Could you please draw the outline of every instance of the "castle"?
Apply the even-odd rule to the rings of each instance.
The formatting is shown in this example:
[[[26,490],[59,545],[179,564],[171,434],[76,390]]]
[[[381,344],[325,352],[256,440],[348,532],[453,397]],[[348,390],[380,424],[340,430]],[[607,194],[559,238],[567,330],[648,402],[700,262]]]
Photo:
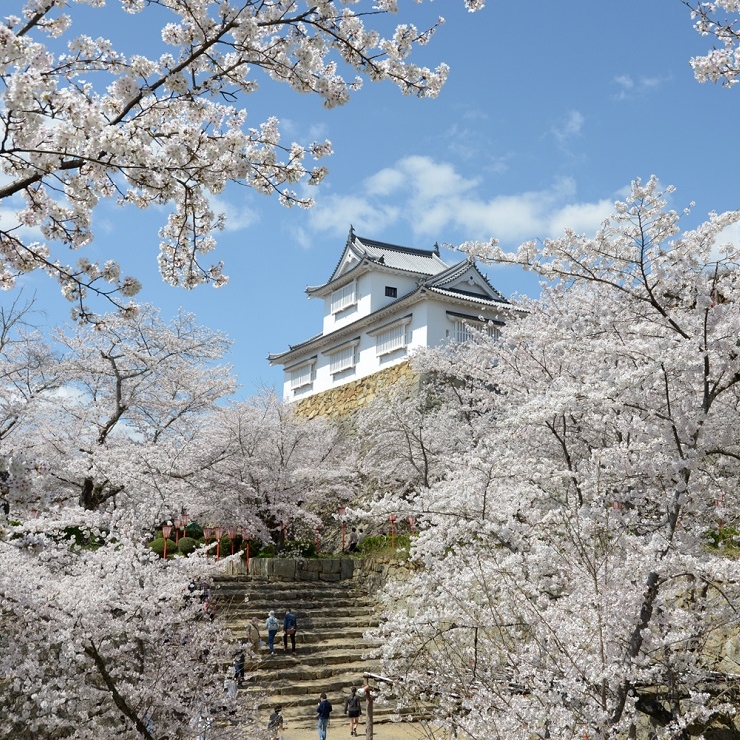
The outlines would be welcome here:
[[[324,299],[323,327],[321,333],[268,357],[270,364],[284,366],[284,400],[299,401],[374,376],[406,362],[414,349],[439,345],[448,339],[464,343],[472,337],[471,327],[478,327],[496,337],[516,309],[489,281],[470,258],[449,266],[440,258],[439,249],[425,250],[399,246],[358,236],[351,229],[341,257],[330,277],[324,284],[306,289],[309,298]]]

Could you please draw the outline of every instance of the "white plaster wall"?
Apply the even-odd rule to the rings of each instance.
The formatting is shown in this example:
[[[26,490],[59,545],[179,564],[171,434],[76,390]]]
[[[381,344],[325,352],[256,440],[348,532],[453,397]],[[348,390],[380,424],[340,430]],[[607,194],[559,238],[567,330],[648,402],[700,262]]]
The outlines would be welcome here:
[[[452,308],[449,304],[444,304],[437,302],[429,301],[426,305],[428,325],[427,336],[427,340],[430,346],[438,346],[449,337],[449,333],[453,328],[453,324],[448,318],[446,312]]]
[[[410,292],[417,286],[416,279],[409,277],[383,273],[384,272],[374,272],[367,275],[370,288],[370,293],[372,297],[370,312],[377,311]],[[398,290],[396,298],[385,296],[385,286],[394,287]]]
[[[356,349],[358,361],[354,368],[334,376],[330,374],[330,356],[318,352],[315,368],[315,380],[311,386],[306,386],[295,392],[290,389],[290,372],[285,372],[284,395],[285,400],[296,400],[362,378],[407,359],[415,349],[422,347],[437,346],[446,341],[454,328],[454,323],[447,317],[447,311],[454,311],[475,317],[483,314],[483,307],[473,306],[458,306],[429,299],[420,301],[392,318],[400,318],[412,312],[412,319],[407,328],[407,346],[405,351],[399,350],[391,354],[378,358],[376,354],[376,337],[368,335],[365,329],[360,336],[360,342]],[[358,309],[351,321],[356,320],[362,311],[368,314],[370,305],[370,291],[361,294]],[[502,320],[511,318],[506,314],[489,311],[484,315]],[[371,275],[364,275],[360,281],[364,289],[370,287]],[[386,317],[370,329],[389,323],[394,319]],[[387,281],[381,275],[379,284],[382,292]],[[342,323],[332,324],[334,329],[346,323],[342,317]],[[330,299],[326,299],[326,305],[330,307]]]
[[[372,309],[372,301],[371,290],[372,284],[371,275],[366,274],[359,277],[356,281],[356,292],[357,304],[335,314],[331,314],[331,293],[324,298],[324,316],[322,333],[326,335],[371,313]]]

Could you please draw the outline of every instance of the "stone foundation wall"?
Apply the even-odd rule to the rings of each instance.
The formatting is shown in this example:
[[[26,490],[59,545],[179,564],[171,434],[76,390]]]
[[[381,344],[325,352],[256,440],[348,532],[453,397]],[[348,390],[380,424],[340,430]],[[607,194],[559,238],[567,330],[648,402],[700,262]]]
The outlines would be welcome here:
[[[408,360],[358,380],[347,383],[339,387],[325,391],[295,402],[294,409],[297,415],[307,418],[323,417],[332,419],[345,417],[355,410],[369,403],[378,392],[400,383],[410,386],[418,382],[419,377],[411,368]]]
[[[378,594],[388,582],[408,579],[410,571],[405,563],[394,560],[385,561],[371,558],[362,558],[355,561],[354,574],[354,579],[360,587],[372,594]]]
[[[314,559],[292,558],[251,558],[249,565],[249,575],[255,578],[274,579],[290,581],[318,581],[333,582],[352,579],[354,572],[354,560],[350,558],[326,558]]]

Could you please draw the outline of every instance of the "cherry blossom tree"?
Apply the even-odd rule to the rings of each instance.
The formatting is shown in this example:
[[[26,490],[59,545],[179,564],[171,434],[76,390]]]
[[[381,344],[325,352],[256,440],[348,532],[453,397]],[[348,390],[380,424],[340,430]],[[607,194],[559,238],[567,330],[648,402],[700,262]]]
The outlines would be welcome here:
[[[79,509],[72,515],[43,516],[0,532],[1,658],[0,679],[0,712],[4,718],[1,738],[96,738],[113,736],[125,738],[194,738],[199,725],[214,718],[227,720],[233,707],[224,699],[223,682],[225,666],[229,664],[231,636],[204,612],[202,598],[210,568],[197,556],[164,562],[126,533],[139,530],[124,518],[103,517],[88,512],[81,518]],[[246,726],[237,728],[224,721],[218,738],[252,737]],[[255,710],[245,702],[241,708],[244,717]]]
[[[702,36],[715,38],[719,45],[706,54],[692,58],[690,63],[699,82],[720,82],[727,87],[732,87],[737,84],[740,71],[740,31],[737,26],[740,21],[740,7],[735,0],[717,0],[713,2],[697,2],[683,0],[684,4],[691,9],[692,17],[695,21],[695,28]]]
[[[54,352],[35,325],[33,300],[25,301],[21,296],[8,306],[0,306],[0,500],[5,514],[9,513],[11,501],[23,498],[29,487],[29,468],[33,468],[35,463],[27,454],[27,442],[23,434],[26,421],[33,415],[38,406],[65,381],[58,353]]]
[[[89,293],[106,297],[120,305],[140,287],[135,277],[123,277],[115,260],[95,264],[84,257],[70,266],[56,256],[55,246],[79,249],[93,240],[92,216],[101,198],[140,208],[166,203],[172,210],[160,232],[159,266],[165,282],[190,288],[206,282],[218,286],[226,282],[221,263],[203,264],[225,219],[213,211],[209,199],[233,181],[267,194],[277,194],[284,205],[312,205],[292,189],[299,183],[317,184],[327,172],[323,166],[309,164],[306,159],[320,160],[331,152],[331,142],[283,143],[275,117],[248,127],[244,99],[257,92],[263,79],[320,97],[328,108],[344,104],[364,80],[392,80],[405,94],[434,98],[448,74],[445,64],[433,70],[412,63],[413,49],[428,42],[442,19],[424,31],[404,22],[387,38],[368,23],[398,10],[396,0],[354,3],[277,1],[266,3],[249,0],[121,0],[122,9],[162,28],[160,49],[118,50],[104,38],[94,38],[83,24],[91,13],[105,13],[104,2],[92,2],[86,15],[73,8],[86,0],[14,0],[0,26],[0,87],[2,91],[0,163],[4,177],[0,197],[6,216],[0,238],[0,287],[10,287],[19,274],[40,268],[60,281],[64,295],[75,303],[75,313],[84,316],[90,313],[84,302]],[[464,0],[469,11],[480,9],[482,0]]]
[[[471,403],[470,389],[456,379],[450,383],[451,373],[440,373],[429,363],[423,384],[393,387],[378,395],[354,417],[351,432],[353,443],[357,450],[359,477],[365,492],[376,498],[379,491],[409,492],[413,495],[428,488],[448,473],[457,453],[473,446],[491,420],[489,415],[481,414],[478,405]]]
[[[215,450],[207,470],[196,482],[200,489],[193,510],[205,518],[245,526],[254,538],[266,543],[273,542],[281,547],[287,533],[298,539],[313,541],[316,525],[322,525],[327,516],[354,494],[354,456],[341,427],[321,418],[308,419],[298,415],[272,391],[265,390],[253,398],[221,407],[211,419],[209,436],[203,440],[202,450]]]
[[[182,312],[167,324],[152,306],[132,317],[114,313],[95,323],[78,325],[57,333],[57,343],[64,348],[63,387],[36,407],[35,415],[25,420],[24,448],[44,460],[53,476],[47,483],[54,498],[75,498],[83,508],[95,509],[115,499],[117,506],[146,504],[150,514],[168,515],[177,500],[178,492],[187,490],[184,480],[195,473],[184,460],[186,447],[197,443],[196,435],[217,403],[235,391],[235,380],[229,367],[221,362],[230,342],[221,334],[199,326],[192,315]]]
[[[452,347],[427,357],[425,365],[477,384],[479,405],[495,419],[488,432],[455,459],[447,476],[411,500],[386,498],[382,505],[412,508],[422,529],[411,550],[418,567],[409,580],[390,588],[388,621],[380,631],[383,658],[405,704],[433,701],[440,721],[470,738],[606,737],[709,738],[737,732],[732,686],[740,672],[735,644],[739,623],[740,565],[724,553],[737,536],[740,386],[739,250],[721,243],[722,230],[740,219],[740,212],[715,215],[695,229],[681,232],[679,215],[668,209],[656,180],[634,183],[631,194],[593,239],[567,231],[562,238],[525,244],[512,256],[492,244],[468,246],[471,252],[528,267],[547,279],[541,299],[523,303],[527,316],[508,325],[503,344],[486,340],[466,347]]]

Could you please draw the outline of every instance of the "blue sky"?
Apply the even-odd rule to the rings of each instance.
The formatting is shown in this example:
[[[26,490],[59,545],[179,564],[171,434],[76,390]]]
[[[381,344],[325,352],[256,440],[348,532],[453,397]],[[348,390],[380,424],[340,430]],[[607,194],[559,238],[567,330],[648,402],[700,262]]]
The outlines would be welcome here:
[[[359,235],[419,248],[495,236],[512,249],[527,239],[557,236],[566,226],[592,233],[634,178],[655,176],[678,187],[671,204],[678,210],[695,201],[690,227],[710,212],[739,208],[737,135],[740,92],[694,82],[688,59],[710,46],[693,29],[689,13],[680,0],[596,0],[493,2],[476,15],[465,12],[462,0],[442,0],[421,4],[401,0],[402,18],[420,25],[441,14],[447,21],[416,60],[432,66],[443,60],[452,68],[440,98],[429,102],[403,96],[391,83],[368,84],[344,107],[328,111],[316,100],[266,80],[258,92],[243,101],[250,126],[277,115],[286,141],[330,138],[334,146],[326,181],[309,192],[318,203],[311,211],[285,209],[264,196],[235,186],[218,197],[216,206],[229,215],[228,230],[220,234],[215,259],[223,260],[231,283],[220,290],[204,287],[188,292],[166,286],[156,273],[157,232],[167,213],[122,210],[105,203],[95,215],[96,241],[86,254],[114,256],[145,283],[139,298],[159,305],[168,317],[180,306],[196,314],[201,323],[225,332],[235,341],[231,357],[246,397],[262,386],[281,386],[282,370],[269,367],[265,357],[320,332],[322,305],[305,297],[304,287],[325,282],[336,264],[351,224]],[[23,281],[27,295],[34,290],[50,324],[67,321],[69,307],[49,280],[34,274]],[[142,16],[124,17],[114,10],[92,11],[130,52],[143,34]],[[489,279],[503,294],[538,292],[532,277],[511,269],[488,268]]]

